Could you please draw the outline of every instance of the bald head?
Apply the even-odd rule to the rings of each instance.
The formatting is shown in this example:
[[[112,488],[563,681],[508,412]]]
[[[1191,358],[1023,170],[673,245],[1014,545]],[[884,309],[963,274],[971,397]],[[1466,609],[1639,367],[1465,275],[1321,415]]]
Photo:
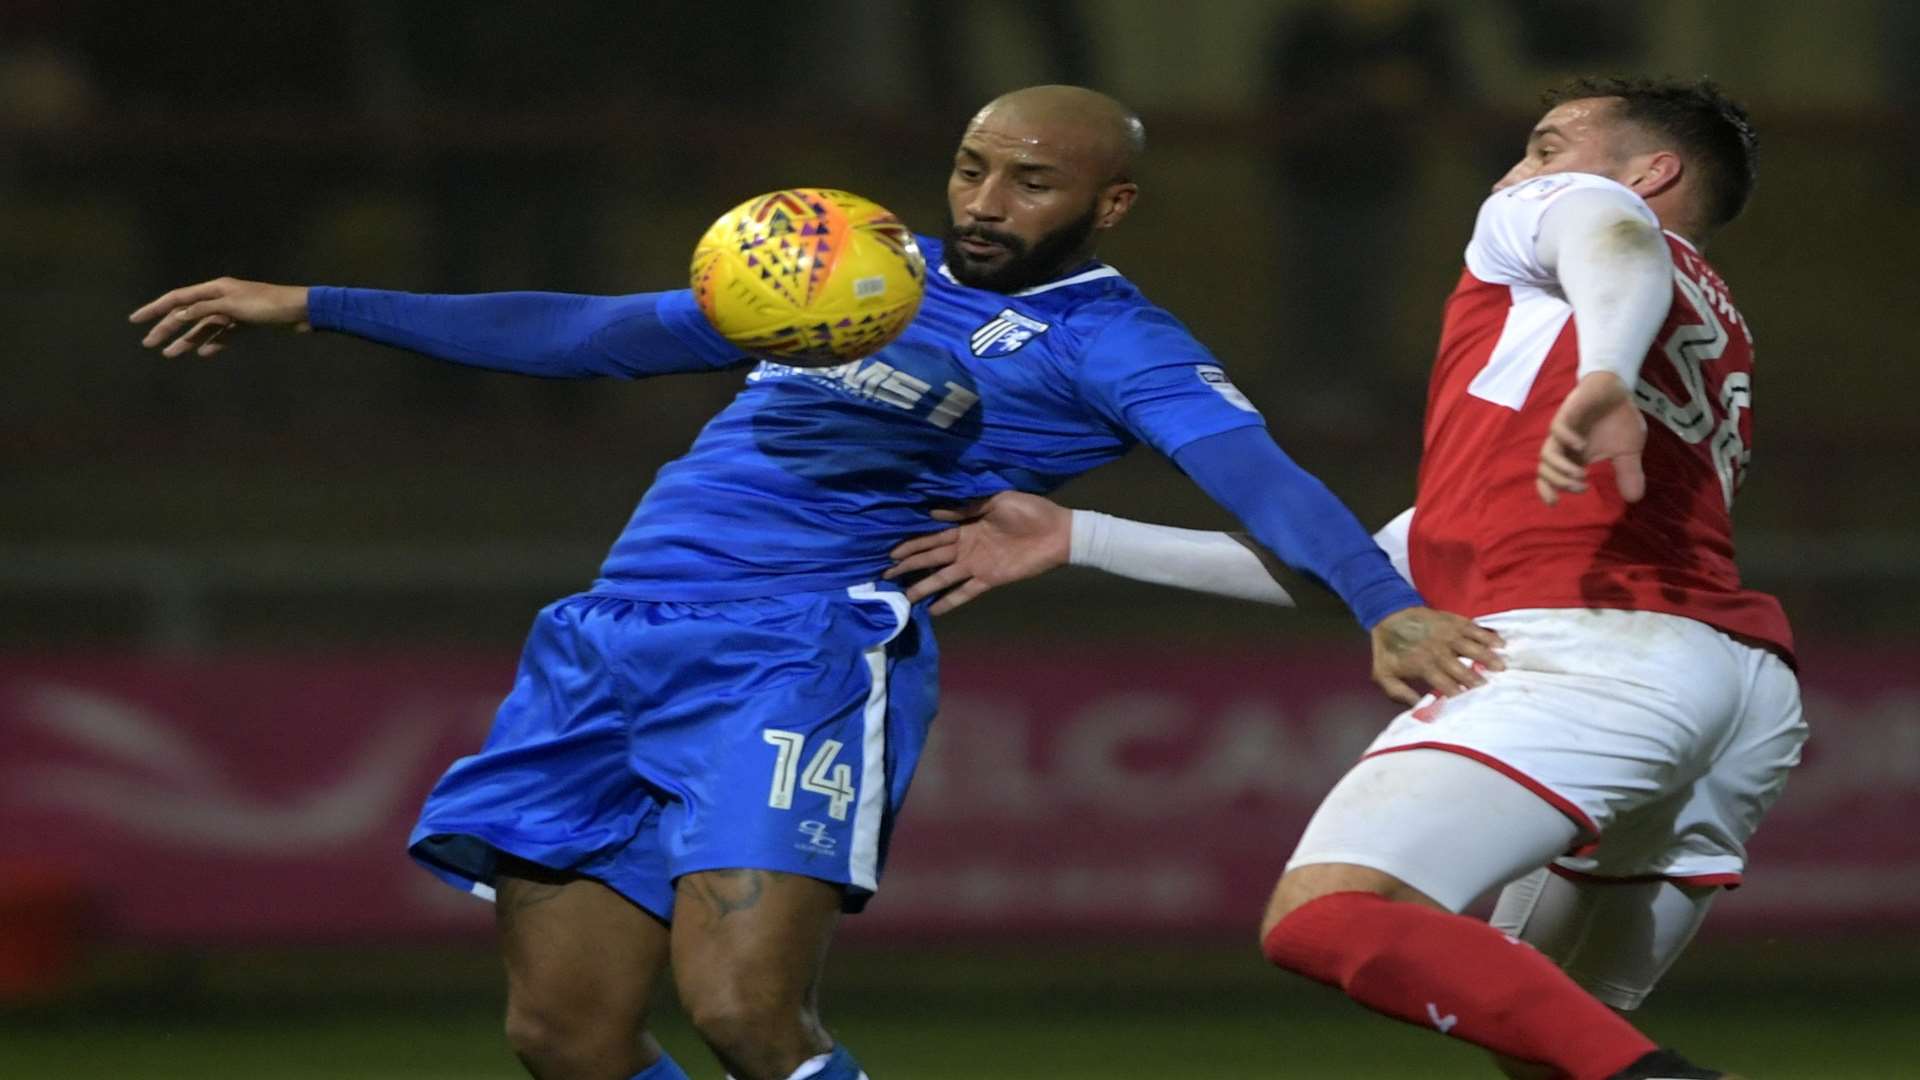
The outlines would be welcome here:
[[[1110,180],[1131,180],[1136,161],[1145,149],[1144,125],[1132,111],[1109,95],[1084,87],[1054,84],[1028,87],[1003,94],[980,109],[969,124],[968,131],[1005,126],[1025,129],[1032,137],[1053,142],[1061,152],[1075,155]]]
[[[1140,120],[1112,97],[1078,86],[1046,85],[1014,91],[991,101],[973,116],[959,142],[947,188],[952,219],[943,260],[956,281],[974,287],[1010,293],[1045,283],[1090,262],[1099,236],[1125,218],[1137,192],[1131,173],[1145,142]]]

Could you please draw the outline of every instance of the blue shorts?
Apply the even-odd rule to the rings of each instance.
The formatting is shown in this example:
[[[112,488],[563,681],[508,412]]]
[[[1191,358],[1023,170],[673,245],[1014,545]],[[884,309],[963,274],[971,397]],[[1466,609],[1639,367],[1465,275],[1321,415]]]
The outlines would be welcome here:
[[[937,654],[926,618],[889,586],[864,585],[837,591],[713,603],[643,601],[585,593],[544,608],[529,635],[515,682],[481,751],[455,762],[430,794],[409,843],[412,856],[453,885],[489,898],[499,853],[600,880],[665,921],[672,918],[675,879],[703,869],[751,868],[794,873],[844,885],[844,909],[857,912],[876,890],[895,813],[903,800],[936,706]]]

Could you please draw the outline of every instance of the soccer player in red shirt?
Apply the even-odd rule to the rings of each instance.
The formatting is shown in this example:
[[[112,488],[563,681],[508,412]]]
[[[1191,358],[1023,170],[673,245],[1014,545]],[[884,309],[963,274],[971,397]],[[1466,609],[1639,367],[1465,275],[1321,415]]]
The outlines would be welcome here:
[[[1741,211],[1753,185],[1755,136],[1745,113],[1710,84],[1585,79],[1553,94],[1519,161],[1482,206],[1445,319],[1430,388],[1416,507],[1380,535],[1385,547],[1405,536],[1404,567],[1431,604],[1473,617],[1503,637],[1506,668],[1458,696],[1412,700],[1316,811],[1272,896],[1260,932],[1272,963],[1342,989],[1369,1008],[1489,1048],[1510,1076],[1597,1080],[1684,1080],[1725,1076],[1659,1048],[1615,1011],[1636,1008],[1691,938],[1719,889],[1740,883],[1746,842],[1780,792],[1805,738],[1788,624],[1776,600],[1743,587],[1734,563],[1730,511],[1750,457],[1752,333],[1701,246]],[[1229,538],[1068,512],[1030,496],[999,496],[961,529],[901,545],[897,570],[934,569],[909,596],[949,589],[947,606],[1065,561],[1279,603],[1287,599],[1251,552]],[[1505,885],[1490,925],[1456,914],[1478,896]]]

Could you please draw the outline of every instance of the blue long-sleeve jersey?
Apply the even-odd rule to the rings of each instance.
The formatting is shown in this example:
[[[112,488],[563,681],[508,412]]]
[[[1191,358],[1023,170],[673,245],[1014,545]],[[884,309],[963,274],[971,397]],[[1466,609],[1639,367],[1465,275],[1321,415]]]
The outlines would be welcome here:
[[[1042,493],[1145,442],[1173,459],[1283,561],[1337,591],[1365,627],[1420,601],[1345,507],[1274,445],[1258,412],[1190,333],[1111,268],[1097,263],[1043,285],[1009,295],[962,286],[945,273],[938,241],[921,237],[932,272],[920,312],[899,339],[869,358],[833,367],[803,369],[767,362],[752,365],[739,396],[707,424],[686,454],[662,467],[602,567],[595,592],[651,600],[724,600],[847,587],[877,578],[897,542],[935,527],[927,511],[1013,489]],[[441,296],[316,287],[309,297],[311,323],[453,361],[540,377],[640,376],[727,368],[753,362],[708,326],[688,291],[606,298],[534,293]]]

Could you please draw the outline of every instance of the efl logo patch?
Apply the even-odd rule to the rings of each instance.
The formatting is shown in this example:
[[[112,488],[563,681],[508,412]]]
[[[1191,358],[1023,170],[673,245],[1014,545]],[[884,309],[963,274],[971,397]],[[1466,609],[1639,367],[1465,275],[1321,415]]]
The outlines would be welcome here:
[[[1038,335],[1048,330],[1050,324],[1022,315],[1009,308],[1004,310],[992,320],[975,330],[970,338],[971,351],[978,357],[1001,356],[1017,351]]]
[[[1235,408],[1252,413],[1257,413],[1258,409],[1231,381],[1222,368],[1212,365],[1196,365],[1195,370],[1201,380],[1210,386]]]

